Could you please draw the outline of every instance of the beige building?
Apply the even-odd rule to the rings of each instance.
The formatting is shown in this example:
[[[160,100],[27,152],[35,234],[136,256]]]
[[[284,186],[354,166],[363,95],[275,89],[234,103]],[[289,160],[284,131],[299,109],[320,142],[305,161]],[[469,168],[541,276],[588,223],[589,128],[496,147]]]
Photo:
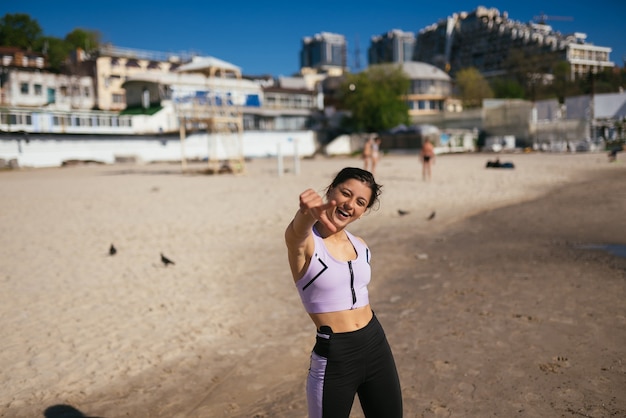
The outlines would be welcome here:
[[[448,74],[434,66],[423,62],[408,61],[398,64],[377,64],[380,65],[400,65],[410,80],[410,85],[409,90],[405,98],[409,111],[409,115],[413,121],[416,117],[430,115],[435,115],[447,112],[461,112],[462,108],[458,100],[453,98],[452,89],[452,79]]]
[[[478,69],[484,76],[496,76],[507,72],[506,63],[510,52],[519,49],[530,55],[552,56],[559,60],[568,62],[571,66],[571,79],[583,77],[590,72],[598,72],[606,68],[615,67],[609,56],[611,48],[586,43],[586,34],[577,32],[572,34],[561,34],[545,23],[525,23],[511,19],[506,11],[501,13],[498,9],[480,6],[471,12],[460,12],[420,30],[417,36],[415,56],[416,60],[433,64],[454,76],[459,70],[472,67]]]
[[[94,77],[94,85],[96,96],[96,108],[102,110],[120,111],[126,108],[125,90],[121,86],[130,77],[138,74],[149,73],[167,73],[171,72],[192,58],[190,54],[183,54],[179,55],[117,47],[110,45],[100,46],[98,53],[92,57],[83,56],[79,50],[78,60],[83,71],[86,71]]]

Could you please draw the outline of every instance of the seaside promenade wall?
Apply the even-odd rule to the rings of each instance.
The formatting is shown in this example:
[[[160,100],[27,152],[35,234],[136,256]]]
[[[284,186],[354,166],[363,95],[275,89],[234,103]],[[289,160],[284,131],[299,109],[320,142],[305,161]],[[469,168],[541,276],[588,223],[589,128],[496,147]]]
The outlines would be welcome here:
[[[27,137],[16,134],[15,138],[0,139],[0,160],[4,160],[6,165],[12,160],[11,166],[40,168],[61,166],[65,161],[90,161],[109,164],[121,161],[133,161],[145,163],[157,162],[180,161],[183,155],[183,147],[178,137],[93,137],[86,138],[67,136],[33,136]],[[244,158],[275,156],[280,153],[284,156],[299,155],[304,157],[313,155],[317,149],[317,139],[314,131],[274,131],[272,132],[243,132],[240,144],[237,137],[217,134],[211,135],[204,133],[189,135],[184,141],[184,155],[186,159],[204,160],[209,159],[224,160],[242,151]]]

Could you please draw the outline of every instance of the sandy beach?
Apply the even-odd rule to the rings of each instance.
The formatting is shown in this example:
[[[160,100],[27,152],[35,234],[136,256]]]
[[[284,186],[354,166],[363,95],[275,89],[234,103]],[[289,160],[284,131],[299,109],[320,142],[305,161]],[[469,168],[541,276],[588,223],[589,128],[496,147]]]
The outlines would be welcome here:
[[[0,213],[0,417],[132,417],[136,418],[237,417],[307,417],[304,386],[315,329],[302,307],[287,265],[283,231],[297,209],[299,193],[309,187],[322,191],[342,167],[363,165],[355,156],[301,160],[299,174],[294,173],[293,161],[285,160],[286,173],[278,177],[275,159],[251,160],[242,175],[182,174],[179,165],[96,165],[0,172],[0,192],[4,199]],[[625,417],[626,409],[626,259],[590,246],[611,244],[626,247],[626,163],[608,163],[606,154],[512,154],[499,157],[514,163],[515,169],[485,169],[490,154],[442,155],[435,160],[432,182],[423,182],[416,155],[385,155],[381,160],[375,177],[384,186],[380,205],[349,229],[367,241],[373,253],[370,301],[384,327],[396,359],[403,389],[405,417]],[[63,414],[56,404],[75,407],[75,415]],[[176,263],[166,267],[160,260],[161,252]],[[356,399],[351,418],[363,417]],[[118,253],[108,255],[112,243]]]

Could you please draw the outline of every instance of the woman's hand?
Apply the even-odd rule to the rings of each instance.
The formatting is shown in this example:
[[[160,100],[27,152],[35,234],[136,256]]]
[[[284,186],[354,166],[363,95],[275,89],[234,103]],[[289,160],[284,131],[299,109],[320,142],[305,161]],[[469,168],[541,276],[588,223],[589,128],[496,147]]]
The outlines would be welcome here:
[[[329,202],[325,203],[322,197],[318,193],[311,189],[306,189],[299,197],[301,213],[310,215],[314,219],[320,222],[332,232],[336,232],[337,228],[329,219],[327,214],[327,210],[336,206],[336,201],[332,200]]]

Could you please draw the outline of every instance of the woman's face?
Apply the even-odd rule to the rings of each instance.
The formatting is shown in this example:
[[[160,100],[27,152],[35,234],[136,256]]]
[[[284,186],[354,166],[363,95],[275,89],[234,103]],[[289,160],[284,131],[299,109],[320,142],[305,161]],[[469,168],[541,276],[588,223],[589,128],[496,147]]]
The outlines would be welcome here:
[[[336,206],[330,209],[328,215],[329,219],[336,225],[340,227],[345,226],[358,219],[364,214],[368,207],[372,194],[371,188],[365,183],[355,179],[349,179],[333,188],[328,191],[327,197],[329,201],[336,200]]]

